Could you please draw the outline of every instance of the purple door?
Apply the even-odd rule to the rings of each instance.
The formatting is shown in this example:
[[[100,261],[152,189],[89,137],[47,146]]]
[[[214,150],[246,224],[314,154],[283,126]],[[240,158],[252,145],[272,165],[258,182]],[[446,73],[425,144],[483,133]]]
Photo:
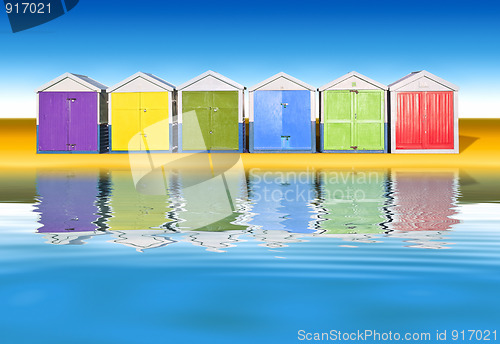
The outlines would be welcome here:
[[[38,147],[40,151],[98,151],[97,127],[98,129],[97,116],[98,112],[97,105],[97,93],[91,92],[43,92],[39,94],[39,108]]]
[[[67,94],[64,92],[45,92],[39,93],[39,114],[38,137],[38,149],[42,151],[64,151],[68,150],[68,109]]]
[[[37,230],[42,233],[60,233],[93,231],[99,228],[94,222],[99,219],[98,210],[96,203],[96,199],[98,195],[98,176],[94,175],[75,175],[71,173],[59,172],[54,173],[39,173],[37,179],[37,192],[39,196],[39,201],[37,206],[40,217],[39,224],[40,222],[43,226]]]
[[[97,130],[98,125],[97,120],[97,93],[81,92],[71,92],[67,94],[68,103],[69,133],[68,137],[70,150],[75,151],[97,151],[98,147]]]

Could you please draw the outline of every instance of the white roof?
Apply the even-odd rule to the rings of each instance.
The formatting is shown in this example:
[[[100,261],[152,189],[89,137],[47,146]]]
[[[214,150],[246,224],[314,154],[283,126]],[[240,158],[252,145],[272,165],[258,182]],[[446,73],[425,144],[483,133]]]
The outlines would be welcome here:
[[[421,78],[426,77],[454,91],[458,91],[459,87],[425,70],[414,72],[407,75],[393,83],[389,85],[389,91],[396,91],[401,88]]]
[[[72,80],[86,87],[91,91],[99,92],[107,89],[107,86],[96,81],[88,77],[88,76],[70,73],[65,73],[49,82],[45,84],[36,90],[37,93],[45,90],[67,78]]]
[[[355,71],[351,71],[353,72],[348,73],[343,76],[332,81],[322,86],[317,90],[322,91],[323,91],[332,87],[353,76],[354,76],[370,84],[383,90],[388,90],[388,86],[385,85],[371,79]]]
[[[122,81],[108,88],[106,92],[112,92],[121,87],[134,80],[138,78],[142,78],[154,84],[159,87],[164,89],[167,91],[174,91],[175,87],[174,85],[150,73],[138,72],[133,75]]]
[[[245,89],[245,87],[238,83],[216,72],[210,70],[206,72],[180,85],[177,89],[180,90],[184,89],[193,84],[198,82],[203,79],[210,76],[219,80],[227,84],[236,88],[237,89],[241,90]]]
[[[311,91],[316,91],[316,88],[306,83],[287,74],[283,72],[281,72],[257,84],[250,88],[249,89],[250,92],[254,91],[280,78],[283,78],[305,88],[310,90]]]

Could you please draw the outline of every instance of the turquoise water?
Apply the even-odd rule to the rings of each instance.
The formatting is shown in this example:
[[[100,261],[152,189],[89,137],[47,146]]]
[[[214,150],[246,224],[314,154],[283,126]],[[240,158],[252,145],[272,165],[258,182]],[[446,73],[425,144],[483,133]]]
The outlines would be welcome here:
[[[0,343],[300,343],[307,333],[371,331],[399,333],[430,333],[435,344],[436,331],[448,331],[446,343],[452,342],[452,330],[500,331],[500,195],[493,181],[486,196],[483,183],[471,183],[471,178],[456,170],[442,171],[332,171],[293,173],[253,171],[244,175],[228,175],[212,182],[190,175],[162,176],[164,184],[146,178],[135,184],[129,172],[111,171],[38,171],[29,195],[4,197],[0,209]],[[492,331],[488,342],[495,342]],[[380,342],[367,337],[366,342]]]

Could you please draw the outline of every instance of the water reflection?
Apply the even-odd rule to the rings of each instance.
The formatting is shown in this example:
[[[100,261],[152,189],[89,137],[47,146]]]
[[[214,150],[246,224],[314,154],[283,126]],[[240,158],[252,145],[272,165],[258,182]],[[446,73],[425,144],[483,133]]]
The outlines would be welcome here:
[[[46,233],[46,238],[50,243],[60,245],[80,245],[92,237],[103,233],[102,222],[98,221],[101,217],[97,202],[103,196],[100,192],[100,187],[106,184],[101,179],[98,171],[88,172],[78,174],[73,171],[41,171],[37,173],[36,184],[38,199],[36,208],[40,215],[39,222],[42,226],[38,229],[38,233]]]
[[[409,171],[405,170],[353,171],[307,171],[298,173],[252,170],[245,174],[220,174],[214,178],[199,174],[173,172],[161,175],[164,190],[153,190],[159,186],[145,179],[136,187],[129,171],[96,171],[85,172],[67,171],[37,171],[36,184],[37,199],[36,210],[39,214],[39,232],[53,245],[80,245],[95,237],[106,236],[108,242],[129,247],[141,252],[155,248],[163,248],[181,242],[202,247],[209,251],[224,252],[244,242],[251,242],[269,248],[281,248],[313,240],[332,239],[340,246],[354,247],[364,244],[375,244],[391,239],[402,241],[404,246],[435,249],[451,247],[447,235],[459,221],[456,217],[459,182],[457,171]]]

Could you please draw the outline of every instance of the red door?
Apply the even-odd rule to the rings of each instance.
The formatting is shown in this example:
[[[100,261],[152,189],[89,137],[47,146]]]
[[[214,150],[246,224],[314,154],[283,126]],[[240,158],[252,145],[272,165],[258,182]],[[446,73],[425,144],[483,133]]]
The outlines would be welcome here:
[[[424,144],[424,148],[431,149],[454,149],[454,137],[453,92],[425,92],[426,126],[427,135],[425,135]]]
[[[453,92],[406,92],[397,94],[397,109],[398,117],[396,127],[396,149],[453,149],[454,143]]]

